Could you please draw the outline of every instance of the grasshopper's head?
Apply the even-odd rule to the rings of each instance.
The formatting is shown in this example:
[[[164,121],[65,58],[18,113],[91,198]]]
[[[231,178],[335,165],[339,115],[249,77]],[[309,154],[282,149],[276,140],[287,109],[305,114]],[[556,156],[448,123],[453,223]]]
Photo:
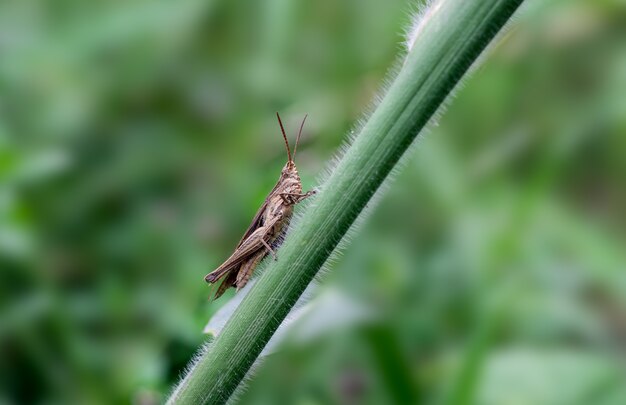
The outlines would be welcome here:
[[[284,139],[287,152],[288,156],[288,160],[281,172],[281,180],[289,180],[297,182],[298,185],[300,185],[300,178],[295,163],[295,159],[297,148],[299,142],[303,127],[307,117],[306,114],[301,124],[292,155],[290,149],[289,145],[282,122],[280,117],[278,113],[276,113],[282,133]]]
[[[297,166],[296,168],[295,162],[291,161],[288,161],[283,168],[281,172],[281,175],[285,177],[291,176],[293,175],[298,176]]]
[[[294,162],[289,160],[282,169],[279,183],[281,184],[284,192],[289,193],[293,193],[298,194],[302,192],[301,180]]]

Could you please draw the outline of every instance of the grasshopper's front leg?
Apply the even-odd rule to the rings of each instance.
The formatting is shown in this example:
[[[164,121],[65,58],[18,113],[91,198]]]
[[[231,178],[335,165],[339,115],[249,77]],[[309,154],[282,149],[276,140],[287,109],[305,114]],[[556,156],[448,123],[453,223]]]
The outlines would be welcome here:
[[[316,194],[316,190],[311,190],[307,192],[302,194],[294,193],[281,193],[279,194],[283,201],[286,205],[294,205],[315,194]]]

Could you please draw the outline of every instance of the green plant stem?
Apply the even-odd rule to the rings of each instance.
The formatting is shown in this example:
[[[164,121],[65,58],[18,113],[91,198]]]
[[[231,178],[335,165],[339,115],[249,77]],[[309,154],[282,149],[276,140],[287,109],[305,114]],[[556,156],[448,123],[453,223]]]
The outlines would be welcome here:
[[[420,25],[420,33],[402,68],[379,105],[315,198],[315,202],[306,208],[297,226],[293,228],[278,253],[279,261],[270,264],[214,341],[192,367],[170,399],[171,404],[217,404],[226,402],[242,380],[272,335],[374,194],[420,131],[428,122],[472,64],[509,19],[523,0],[446,0],[433,3]]]

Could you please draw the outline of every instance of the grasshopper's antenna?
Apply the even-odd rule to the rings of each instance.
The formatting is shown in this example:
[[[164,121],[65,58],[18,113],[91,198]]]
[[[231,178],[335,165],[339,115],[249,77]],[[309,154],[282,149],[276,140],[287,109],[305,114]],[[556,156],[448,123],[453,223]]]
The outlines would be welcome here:
[[[297,148],[300,138],[303,128],[303,127],[308,116],[308,114],[306,114],[301,124],[298,135],[296,141],[293,153],[293,157],[295,161],[295,159]]]
[[[281,119],[278,112],[276,112],[276,116],[277,116],[282,133],[285,143],[288,155],[288,158],[290,162],[293,162],[290,150],[289,145],[285,132]]]

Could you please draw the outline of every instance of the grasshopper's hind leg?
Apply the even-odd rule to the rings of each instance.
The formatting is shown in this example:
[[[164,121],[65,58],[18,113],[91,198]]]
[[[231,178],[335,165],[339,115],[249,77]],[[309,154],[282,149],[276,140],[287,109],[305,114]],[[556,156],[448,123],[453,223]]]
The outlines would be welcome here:
[[[237,275],[236,282],[236,286],[237,292],[246,285],[250,278],[254,270],[262,259],[265,257],[266,253],[262,251],[255,255],[249,260],[243,263]]]
[[[231,271],[224,279],[218,288],[218,289],[213,298],[213,300],[217,300],[228,288],[235,285],[236,279],[238,273],[234,271]]]

